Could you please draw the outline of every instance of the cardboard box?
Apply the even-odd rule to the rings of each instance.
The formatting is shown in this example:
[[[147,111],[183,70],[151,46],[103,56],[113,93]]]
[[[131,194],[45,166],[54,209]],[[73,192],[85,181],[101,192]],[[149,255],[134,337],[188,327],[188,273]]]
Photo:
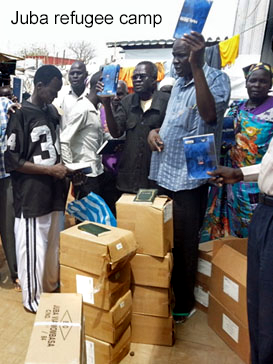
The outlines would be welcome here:
[[[72,227],[61,232],[60,237],[60,264],[74,268],[82,271],[100,276],[105,273],[110,274],[113,270],[118,269],[135,255],[136,251],[136,244],[134,236],[132,232],[109,226],[107,226],[111,231],[98,236],[82,231],[77,228],[81,225],[87,224],[90,222],[86,221],[81,224]],[[99,224],[95,224],[101,226],[106,227],[105,225]]]
[[[222,244],[219,241],[220,248],[216,247],[216,253],[212,260],[212,273],[210,285],[210,293],[225,306],[227,310],[231,312],[246,326],[248,325],[247,314],[247,300],[246,293],[247,277],[246,279],[247,271],[247,239],[236,239],[238,240],[228,243]]]
[[[131,279],[131,268],[128,262],[124,267],[108,276],[98,276],[83,272],[79,270],[61,265],[60,268],[60,278],[61,292],[66,293],[81,293],[83,296],[83,302],[90,304],[102,309],[107,310],[114,306],[118,299],[124,295],[130,289]]]
[[[199,243],[199,253],[197,271],[196,279],[201,283],[206,285],[209,289],[210,283],[210,279],[212,271],[212,264],[211,262],[213,257],[219,249],[223,244],[227,244],[232,246],[234,244],[240,239],[236,237],[232,236],[229,236],[209,241],[205,243]]]
[[[204,284],[208,287],[209,287],[212,268],[212,264],[211,262],[213,254],[213,241],[211,241],[204,243],[200,243],[199,246],[198,261],[196,278],[198,282]]]
[[[196,281],[194,291],[195,298],[196,302],[195,303],[195,307],[201,310],[206,313],[208,312],[209,300],[209,288],[204,284],[200,282]]]
[[[108,311],[103,310],[88,304],[83,305],[84,309],[85,323],[85,334],[103,341],[113,344],[117,342],[124,332],[128,327],[131,321],[132,313],[132,300],[131,291],[128,291],[124,296],[120,298],[112,308]]]
[[[134,202],[135,195],[129,194],[123,194],[116,204],[117,218],[117,225],[121,228],[131,230],[135,235],[138,246],[138,253],[156,256],[163,257],[173,248],[173,229],[172,206],[172,201],[166,197],[156,197],[153,203],[141,202]]]
[[[169,288],[170,286],[171,276],[173,265],[173,258],[172,253],[167,253],[164,258],[151,256],[137,253],[132,259],[130,263],[132,271],[132,283],[139,285],[154,287]]]
[[[172,316],[166,318],[150,316],[136,314],[132,314],[132,336],[131,341],[135,343],[139,343],[156,345],[173,346],[175,338],[174,335],[174,324]]]
[[[42,293],[32,332],[25,362],[25,364],[40,364],[77,364],[84,363],[85,356],[84,353],[83,331],[82,321],[83,317],[82,312],[82,296],[79,294],[54,294]]]
[[[66,202],[65,214],[64,218],[65,218],[64,222],[65,226],[65,230],[66,229],[70,227],[75,225],[76,223],[76,219],[72,216],[68,214],[66,210],[69,203],[73,201],[74,201],[74,196],[72,196],[72,183],[69,183],[69,189]]]
[[[132,285],[133,307],[133,313],[163,317],[170,317],[170,304],[171,296],[169,288],[163,288],[151,287],[136,285]]]
[[[208,323],[211,328],[221,337],[232,350],[234,350],[243,361],[248,364],[250,363],[250,348],[248,328],[229,311],[214,297],[210,294],[210,299],[208,313]]]
[[[86,341],[86,364],[117,364],[128,354],[130,350],[131,336],[131,327],[129,326],[119,340],[115,345],[110,344],[100,340],[87,336],[85,337]]]

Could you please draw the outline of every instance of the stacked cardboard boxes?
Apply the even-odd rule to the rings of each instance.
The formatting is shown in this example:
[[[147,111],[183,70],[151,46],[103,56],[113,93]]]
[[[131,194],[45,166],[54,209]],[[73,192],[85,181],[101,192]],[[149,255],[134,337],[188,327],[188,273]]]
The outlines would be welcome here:
[[[209,325],[246,363],[250,363],[250,352],[247,315],[246,282],[247,266],[247,239],[228,239],[224,240],[214,241],[212,264],[212,271],[210,285],[210,293],[208,315],[208,321]]]
[[[85,222],[61,232],[60,253],[60,267],[61,292],[74,292],[81,293],[83,297],[83,308],[85,319],[85,332],[87,344],[87,363],[106,364],[120,360],[129,352],[131,331],[130,326],[132,315],[132,300],[130,288],[130,269],[129,260],[136,254],[136,242],[132,232],[107,226],[108,231],[98,236],[79,229],[90,222]],[[99,223],[94,225],[105,227]]]
[[[199,252],[195,287],[194,291],[196,303],[196,307],[204,312],[208,312],[209,298],[209,291],[210,281],[212,266],[211,259],[212,261],[213,244],[213,240],[208,242],[199,244]]]
[[[26,358],[25,364],[41,363],[56,364],[85,364],[85,359],[84,332],[83,326],[82,303],[82,296],[79,294],[51,294],[43,293],[40,300],[39,307],[37,312]]]
[[[216,253],[217,249],[225,243],[231,244],[232,242],[236,243],[237,240],[241,240],[238,237],[228,236],[223,238],[202,243],[199,244],[199,253],[197,271],[196,279],[195,290],[196,307],[206,313],[208,312],[209,300],[209,294],[211,281],[212,269],[212,264],[213,252]]]
[[[171,296],[170,283],[173,261],[171,252],[173,240],[172,202],[166,197],[156,197],[153,203],[139,202],[134,201],[135,195],[123,194],[116,204],[118,226],[125,229],[131,230],[135,235],[138,247],[136,256],[131,260],[132,276],[133,310],[132,325],[132,341],[140,343],[171,346],[174,342],[173,329],[173,321],[170,308]]]

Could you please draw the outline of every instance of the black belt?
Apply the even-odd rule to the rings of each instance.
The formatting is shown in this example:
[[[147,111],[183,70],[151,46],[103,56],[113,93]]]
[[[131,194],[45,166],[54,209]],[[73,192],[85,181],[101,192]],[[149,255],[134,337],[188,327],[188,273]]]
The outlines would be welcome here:
[[[273,196],[265,195],[267,194],[260,193],[259,196],[259,203],[273,207]]]

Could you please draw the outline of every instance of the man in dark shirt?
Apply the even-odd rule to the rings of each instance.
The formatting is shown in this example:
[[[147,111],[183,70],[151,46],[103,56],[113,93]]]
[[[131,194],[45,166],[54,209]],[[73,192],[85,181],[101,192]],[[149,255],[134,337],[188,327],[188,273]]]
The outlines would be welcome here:
[[[5,153],[5,163],[6,169],[11,175],[14,199],[15,217],[15,230],[16,253],[18,265],[18,275],[22,288],[23,304],[29,311],[36,312],[39,303],[40,295],[43,291],[50,292],[54,291],[58,285],[58,266],[59,228],[58,212],[64,210],[64,190],[63,179],[67,172],[67,168],[60,163],[60,148],[58,135],[59,123],[59,116],[55,107],[51,104],[62,85],[62,75],[56,67],[49,65],[38,68],[34,78],[34,91],[29,101],[24,102],[21,109],[17,110],[11,117],[7,129],[7,149]]]
[[[155,128],[160,128],[164,118],[169,96],[170,95],[156,90],[157,84],[157,68],[155,64],[149,61],[145,61],[139,63],[135,68],[133,75],[134,94],[131,94],[122,99],[121,104],[114,116],[111,109],[110,98],[101,98],[103,104],[105,108],[107,122],[110,133],[115,138],[119,138],[125,131],[126,139],[124,149],[118,166],[117,187],[121,192],[136,193],[139,188],[146,188],[153,187],[153,182],[149,181],[148,177],[150,166],[151,152],[147,142],[147,138],[149,131]],[[103,91],[103,82],[98,82],[97,87],[97,91]]]

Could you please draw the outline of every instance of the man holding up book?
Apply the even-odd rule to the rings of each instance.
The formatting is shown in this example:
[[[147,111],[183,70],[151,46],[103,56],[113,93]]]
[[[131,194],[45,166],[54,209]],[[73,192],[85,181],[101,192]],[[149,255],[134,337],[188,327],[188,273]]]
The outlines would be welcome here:
[[[151,154],[147,141],[149,130],[160,127],[164,119],[169,96],[167,93],[156,91],[157,81],[157,68],[155,64],[151,62],[145,61],[139,63],[135,68],[133,75],[133,79],[134,93],[122,98],[121,105],[114,114],[111,108],[110,98],[101,98],[103,104],[105,108],[107,124],[112,137],[117,138],[126,133],[126,139],[123,152],[118,166],[117,187],[121,192],[136,193],[139,188],[148,188],[153,186],[152,182],[148,180]],[[101,92],[104,86],[102,82],[98,82],[96,91]]]
[[[174,265],[172,281],[175,297],[175,305],[173,314],[176,321],[183,321],[189,314],[195,305],[194,288],[198,254],[199,232],[202,225],[206,207],[208,189],[207,180],[191,180],[188,175],[186,161],[182,143],[183,137],[214,133],[217,147],[219,151],[223,117],[230,97],[230,84],[228,76],[224,73],[208,66],[204,61],[205,42],[203,36],[195,31],[189,34],[185,34],[183,38],[175,41],[173,47],[173,62],[178,78],[173,87],[165,118],[161,128],[150,132],[148,141],[153,152],[149,178],[157,183],[159,187],[159,193],[167,195],[173,199],[174,203]]]

